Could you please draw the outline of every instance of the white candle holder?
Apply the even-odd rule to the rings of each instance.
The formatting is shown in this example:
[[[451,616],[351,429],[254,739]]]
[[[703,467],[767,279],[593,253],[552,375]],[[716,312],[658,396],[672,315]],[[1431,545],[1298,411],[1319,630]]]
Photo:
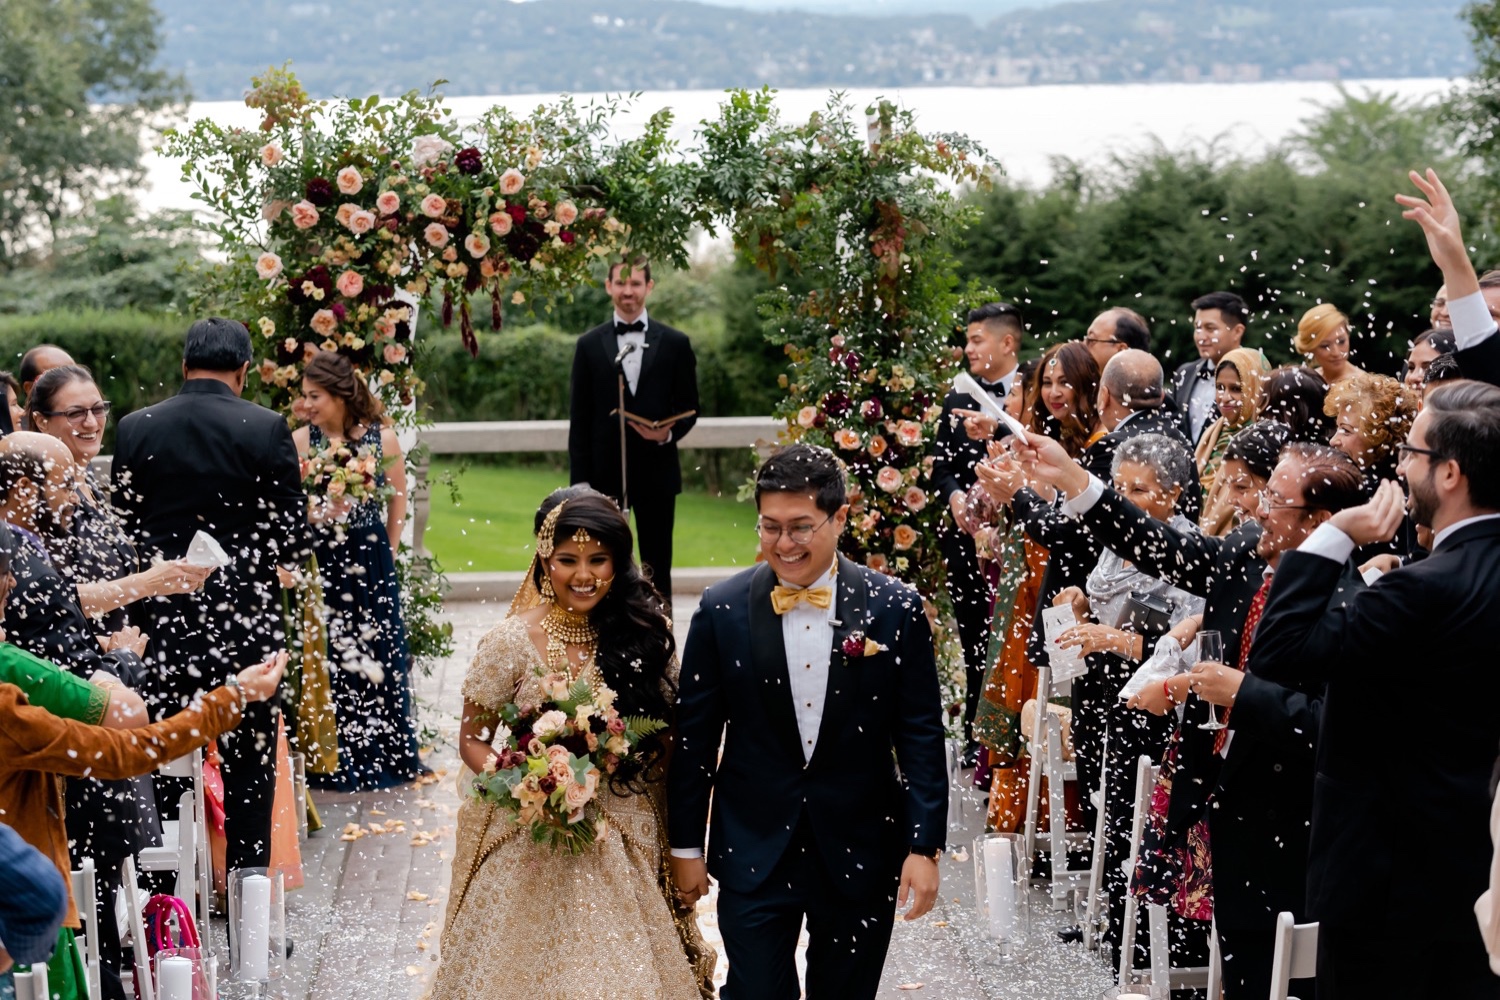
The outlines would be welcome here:
[[[1005,963],[1015,960],[1029,931],[1028,880],[1020,876],[1026,867],[1022,862],[1024,838],[1016,833],[986,833],[974,839],[973,848],[977,908],[979,912],[981,932],[985,938],[996,943],[991,955],[996,962]]]
[[[215,1000],[210,992],[198,949],[166,949],[153,956],[158,1000]]]
[[[265,995],[276,996],[285,971],[285,894],[282,874],[263,868],[231,870],[228,877],[228,920],[230,951],[230,982],[265,984]]]

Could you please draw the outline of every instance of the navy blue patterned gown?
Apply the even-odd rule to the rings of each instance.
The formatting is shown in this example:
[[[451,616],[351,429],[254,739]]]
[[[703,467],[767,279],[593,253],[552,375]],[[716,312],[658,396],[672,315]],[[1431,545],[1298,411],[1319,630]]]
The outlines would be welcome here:
[[[410,682],[411,659],[402,614],[398,579],[379,501],[358,502],[340,532],[330,525],[315,527],[316,556],[328,612],[328,657],[332,698],[336,710],[339,768],[333,775],[307,774],[309,784],[319,788],[342,791],[382,788],[409,782],[424,771],[417,752]],[[381,456],[381,427],[376,424],[353,446],[371,448]],[[316,426],[310,429],[310,451],[317,451],[327,446],[327,440]]]

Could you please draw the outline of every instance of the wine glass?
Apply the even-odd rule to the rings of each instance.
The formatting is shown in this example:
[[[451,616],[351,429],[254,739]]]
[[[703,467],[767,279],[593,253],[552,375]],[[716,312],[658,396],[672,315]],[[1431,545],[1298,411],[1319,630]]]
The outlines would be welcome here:
[[[1217,631],[1199,631],[1197,638],[1199,662],[1224,663],[1222,634]],[[1197,727],[1203,730],[1217,730],[1225,728],[1226,724],[1218,719],[1217,707],[1210,705],[1210,720],[1201,724]]]

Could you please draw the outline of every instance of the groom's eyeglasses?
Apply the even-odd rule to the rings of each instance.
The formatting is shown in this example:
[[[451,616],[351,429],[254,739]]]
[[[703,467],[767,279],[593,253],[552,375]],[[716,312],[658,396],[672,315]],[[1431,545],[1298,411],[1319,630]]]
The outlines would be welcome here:
[[[785,527],[779,524],[757,520],[756,529],[759,536],[765,542],[776,542],[785,533],[795,545],[804,545],[811,541],[814,534],[834,518],[832,514],[817,524],[804,523]]]
[[[102,401],[90,407],[76,407],[60,411],[37,411],[48,417],[63,417],[70,424],[76,426],[82,424],[88,415],[92,414],[96,420],[101,423],[105,421],[111,410],[112,404],[108,401]]]

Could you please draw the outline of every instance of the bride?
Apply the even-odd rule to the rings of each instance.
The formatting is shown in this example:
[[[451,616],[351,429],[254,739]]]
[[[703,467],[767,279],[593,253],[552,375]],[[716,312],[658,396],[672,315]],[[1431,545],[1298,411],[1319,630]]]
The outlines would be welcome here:
[[[692,909],[677,909],[667,876],[663,785],[665,740],[641,742],[601,789],[603,828],[594,845],[575,856],[532,841],[509,812],[470,796],[459,810],[452,884],[432,997],[436,1000],[530,996],[584,1000],[624,996],[690,1000],[712,995],[713,953],[700,938]],[[670,721],[677,669],[675,646],[662,600],[633,563],[630,525],[611,500],[583,486],[551,493],[536,513],[536,558],[508,617],[483,638],[463,685],[464,708],[459,737],[464,787],[497,756],[490,744],[502,706],[510,702],[542,703],[541,676],[551,671],[590,677],[614,690],[620,716],[640,715]]]

